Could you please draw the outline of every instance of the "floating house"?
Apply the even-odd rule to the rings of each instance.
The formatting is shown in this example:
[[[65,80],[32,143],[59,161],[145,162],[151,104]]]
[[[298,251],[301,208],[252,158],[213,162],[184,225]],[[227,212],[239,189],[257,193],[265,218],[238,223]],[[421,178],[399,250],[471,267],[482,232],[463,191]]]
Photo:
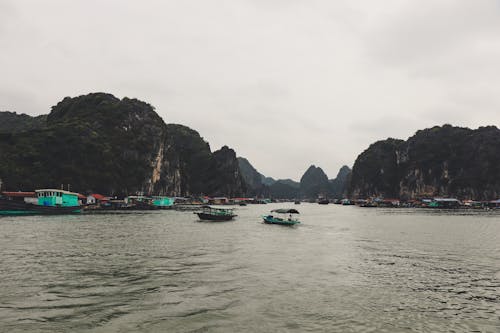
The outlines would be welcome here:
[[[52,189],[44,189],[42,190],[37,190],[34,192],[3,192],[0,198],[0,215],[38,215],[67,214],[80,213],[81,209],[78,198],[78,193],[74,193],[67,191]]]
[[[402,204],[401,203],[399,199],[391,198],[386,198],[388,199],[382,198],[377,198],[373,201],[375,201],[378,207],[398,207]]]
[[[3,197],[8,199],[9,200],[23,202],[33,204],[38,204],[38,200],[37,197],[36,192],[11,192],[5,191],[1,193]]]
[[[109,202],[110,198],[100,194],[94,194],[96,193],[92,194],[91,194],[86,197],[86,203],[90,205],[95,204],[99,204],[104,203],[102,204]]]
[[[229,199],[226,197],[213,197],[215,198],[210,198],[209,201],[210,204],[220,205],[224,205],[229,203]]]
[[[49,206],[56,207],[54,206],[67,207],[75,207],[80,206],[78,193],[75,193],[63,190],[51,189],[41,189],[41,190],[35,190],[38,200],[37,204],[41,206]]]
[[[152,203],[154,206],[161,207],[168,207],[173,206],[175,202],[175,198],[163,196],[152,196]]]
[[[457,208],[461,206],[461,202],[458,199],[454,198],[434,198],[428,205],[429,208]]]
[[[252,203],[254,200],[254,198],[249,198],[242,197],[238,198],[235,198],[231,199],[232,202],[236,204],[245,203]]]
[[[496,199],[498,200],[493,200],[488,202],[487,205],[488,207],[493,208],[500,208],[500,199]]]
[[[129,196],[125,197],[124,201],[126,204],[130,204],[145,203],[150,204],[152,200],[151,198],[141,195],[137,195],[135,196]]]

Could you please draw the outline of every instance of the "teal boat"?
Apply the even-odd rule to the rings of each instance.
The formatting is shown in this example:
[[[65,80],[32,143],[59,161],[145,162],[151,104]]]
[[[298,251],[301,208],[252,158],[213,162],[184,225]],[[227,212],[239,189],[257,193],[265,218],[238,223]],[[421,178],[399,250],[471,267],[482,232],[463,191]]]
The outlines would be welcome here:
[[[36,190],[36,203],[31,202],[27,202],[26,197],[15,195],[17,192],[4,192],[0,200],[0,215],[52,215],[65,214],[80,213],[82,208],[79,203],[78,198],[78,194],[63,190],[49,189],[44,189],[40,190]]]
[[[276,209],[271,211],[272,212],[268,215],[262,216],[264,223],[269,224],[275,224],[292,226],[295,225],[300,224],[300,221],[296,218],[293,217],[294,214],[299,214],[299,212],[295,209]],[[275,214],[279,214],[276,217]]]

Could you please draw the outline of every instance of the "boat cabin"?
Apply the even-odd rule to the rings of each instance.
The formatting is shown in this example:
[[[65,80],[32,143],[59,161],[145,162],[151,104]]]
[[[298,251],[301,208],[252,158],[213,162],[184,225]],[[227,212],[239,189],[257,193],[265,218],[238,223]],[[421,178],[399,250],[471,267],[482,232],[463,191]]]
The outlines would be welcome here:
[[[233,216],[234,214],[234,210],[230,208],[224,208],[214,207],[206,205],[205,205],[201,207],[203,213],[218,216]]]
[[[198,216],[200,220],[213,221],[227,221],[231,220],[236,216],[233,211],[233,209],[229,209],[223,208],[213,207],[205,205],[200,208],[203,209],[199,212],[195,212]]]
[[[51,189],[43,189],[35,191],[38,199],[38,205],[45,206],[53,206],[72,207],[79,206],[78,195],[79,194],[63,190]]]

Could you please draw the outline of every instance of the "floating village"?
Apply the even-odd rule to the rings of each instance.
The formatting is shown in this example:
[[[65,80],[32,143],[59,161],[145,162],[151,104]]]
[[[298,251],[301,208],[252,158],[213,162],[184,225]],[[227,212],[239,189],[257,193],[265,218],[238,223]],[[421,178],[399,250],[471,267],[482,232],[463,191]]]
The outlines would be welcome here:
[[[219,209],[211,207],[211,205],[224,206],[244,206],[254,204],[262,204],[288,202],[298,205],[304,202],[322,205],[333,204],[347,206],[356,206],[364,208],[412,208],[445,209],[500,209],[500,199],[487,201],[461,200],[454,198],[424,198],[412,200],[391,199],[383,198],[355,199],[344,198],[331,200],[323,197],[315,199],[304,199],[298,200],[243,197],[236,198],[203,196],[199,197],[174,197],[155,195],[148,196],[140,193],[122,198],[95,193],[83,194],[61,189],[40,189],[33,191],[0,191],[0,215],[51,215],[60,214],[91,213],[103,211],[112,211],[129,210],[133,211],[169,209],[182,210],[200,210],[204,211],[205,216],[221,214],[227,216],[226,212],[230,209]]]

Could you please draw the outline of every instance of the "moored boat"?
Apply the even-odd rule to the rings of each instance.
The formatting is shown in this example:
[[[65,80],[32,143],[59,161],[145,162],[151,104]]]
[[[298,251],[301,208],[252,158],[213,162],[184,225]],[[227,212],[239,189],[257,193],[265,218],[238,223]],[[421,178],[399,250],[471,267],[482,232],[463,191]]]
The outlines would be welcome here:
[[[201,212],[195,212],[198,216],[200,220],[209,221],[228,221],[234,219],[237,215],[234,214],[234,210],[229,208],[223,208],[213,207],[206,205],[201,207]]]
[[[41,189],[34,192],[3,192],[0,201],[0,215],[48,215],[67,214],[80,213],[82,208],[79,203],[77,193],[62,190],[50,189]]]
[[[271,211],[269,215],[262,216],[263,220],[264,223],[269,224],[275,224],[292,226],[293,225],[300,224],[300,221],[296,218],[293,217],[294,214],[299,214],[299,212],[295,209],[276,209]],[[276,216],[273,213],[279,214]]]

